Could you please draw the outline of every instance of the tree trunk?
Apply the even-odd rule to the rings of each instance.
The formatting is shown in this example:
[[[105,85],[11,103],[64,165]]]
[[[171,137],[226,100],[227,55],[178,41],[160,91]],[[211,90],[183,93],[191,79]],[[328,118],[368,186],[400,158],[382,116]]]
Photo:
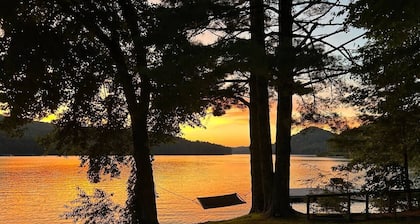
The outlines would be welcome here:
[[[277,111],[276,138],[276,158],[274,178],[273,205],[272,215],[279,217],[286,217],[293,214],[293,210],[290,205],[289,197],[290,183],[290,157],[291,149],[290,145],[291,139],[291,123],[292,101],[292,95],[290,91],[283,90],[278,99]]]
[[[142,81],[140,101],[137,111],[131,111],[132,121],[132,129],[134,149],[133,155],[135,162],[135,171],[136,179],[135,177],[132,211],[132,222],[135,224],[158,224],[156,204],[156,198],[152,167],[150,156],[150,150],[147,121],[150,98],[150,85],[147,79],[145,77]]]
[[[146,135],[141,127],[133,127],[133,135],[138,136],[134,138],[134,157],[136,169],[136,176],[134,190],[133,200],[134,204],[133,209],[134,209],[133,220],[134,224],[141,223],[156,224],[158,223],[157,216],[153,176],[152,166],[150,161],[148,141]],[[144,126],[142,125],[135,125],[138,126]],[[135,131],[134,129],[139,129]]]
[[[271,207],[272,178],[273,172],[269,115],[267,65],[265,58],[264,5],[262,0],[251,0],[250,3],[251,10],[250,14],[251,20],[251,38],[252,46],[255,50],[253,55],[250,55],[250,61],[253,68],[251,72],[250,85],[250,135],[251,143],[250,147],[251,159],[251,172],[252,194],[253,197],[252,202],[251,212],[264,212]]]
[[[153,172],[150,156],[150,149],[148,133],[148,121],[150,101],[152,86],[151,88],[150,80],[144,73],[141,77],[140,92],[139,100],[136,96],[136,89],[132,82],[132,78],[127,71],[123,73],[127,75],[122,75],[121,78],[131,118],[134,149],[133,155],[135,163],[135,179],[132,205],[132,222],[136,224],[158,224],[155,191],[153,176]],[[138,68],[143,68],[147,67],[147,50],[141,38],[142,35],[139,27],[137,13],[132,1],[126,0],[119,0],[122,14],[129,29],[134,45],[136,62]],[[126,61],[122,55],[120,61]]]
[[[251,179],[251,183],[252,203],[250,213],[256,213],[263,212],[264,208],[264,192],[262,183],[261,166],[261,153],[259,148],[260,144],[259,131],[258,112],[257,105],[257,99],[258,99],[256,94],[257,90],[257,86],[256,75],[252,74],[251,75],[249,83],[250,87],[250,105],[249,109],[250,143],[250,157]]]
[[[290,164],[291,142],[292,107],[293,85],[293,72],[295,55],[292,43],[292,28],[293,20],[291,12],[292,4],[292,0],[279,0],[279,7],[280,11],[279,18],[279,45],[277,51],[279,73],[278,74],[277,89],[278,95],[276,133],[276,158],[274,180],[273,203],[272,215],[282,217],[291,216],[294,212],[290,205],[289,197],[290,183]]]
[[[264,196],[264,212],[268,212],[272,206],[273,175],[272,147],[271,140],[270,128],[269,109],[268,82],[266,78],[262,77],[261,78],[257,77],[258,89],[258,99],[257,104],[259,119],[259,125],[260,125],[258,134],[260,139],[259,144],[261,165],[261,173]]]

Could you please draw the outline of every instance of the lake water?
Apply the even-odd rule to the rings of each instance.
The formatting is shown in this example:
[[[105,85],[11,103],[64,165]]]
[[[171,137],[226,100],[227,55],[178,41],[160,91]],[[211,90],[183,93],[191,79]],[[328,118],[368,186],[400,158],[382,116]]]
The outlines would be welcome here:
[[[229,155],[225,156],[155,156],[154,169],[156,188],[158,195],[157,201],[159,222],[163,224],[192,223],[198,223],[213,220],[223,220],[247,214],[250,208],[250,171],[248,155]],[[51,224],[72,223],[72,220],[64,220],[59,216],[67,210],[64,206],[76,198],[78,187],[89,193],[93,192],[93,188],[99,188],[114,194],[113,199],[118,203],[124,205],[126,197],[126,189],[127,171],[124,171],[121,177],[117,179],[106,179],[98,184],[88,183],[86,176],[86,168],[79,168],[79,157],[66,157],[45,156],[41,157],[0,157],[0,224],[16,223],[23,224]],[[291,156],[291,175],[290,188],[297,188],[314,187],[325,180],[335,175],[331,173],[331,167],[345,162],[345,160],[331,158],[298,156]],[[237,192],[248,203],[240,205],[206,210],[201,208],[196,198],[202,196],[210,196],[226,194]],[[304,206],[297,205],[297,209],[304,211]],[[326,174],[326,177],[319,178],[320,173]],[[310,179],[313,181],[302,181]]]

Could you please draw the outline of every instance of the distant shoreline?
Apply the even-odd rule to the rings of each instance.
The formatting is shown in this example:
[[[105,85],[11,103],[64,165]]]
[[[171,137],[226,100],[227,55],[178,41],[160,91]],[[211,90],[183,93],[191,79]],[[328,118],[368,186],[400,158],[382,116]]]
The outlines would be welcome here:
[[[27,126],[23,138],[17,139],[10,138],[0,131],[0,156],[31,156],[54,155],[59,155],[60,151],[57,150],[45,151],[44,147],[35,140],[49,133],[53,127],[49,124],[34,122]],[[202,141],[191,141],[180,138],[176,138],[170,142],[161,144],[151,147],[151,153],[154,155],[220,155],[243,154],[249,154],[249,146],[235,147],[229,147]],[[327,143],[327,141],[335,136],[333,133],[316,127],[309,127],[295,135],[291,136],[291,151],[292,155],[300,155],[337,158],[346,157],[338,150],[331,149]],[[273,154],[275,151],[275,146],[273,143],[272,148]],[[77,151],[74,151],[75,155],[77,155]]]
[[[238,153],[234,154],[153,154],[153,156],[226,156],[245,155],[251,155],[249,154],[241,153]],[[52,154],[49,154],[45,155],[0,155],[0,157],[78,157],[82,155],[62,155]],[[291,156],[295,156],[313,158],[330,158],[347,160],[350,159],[344,156],[329,156],[319,155],[299,154],[291,154]]]

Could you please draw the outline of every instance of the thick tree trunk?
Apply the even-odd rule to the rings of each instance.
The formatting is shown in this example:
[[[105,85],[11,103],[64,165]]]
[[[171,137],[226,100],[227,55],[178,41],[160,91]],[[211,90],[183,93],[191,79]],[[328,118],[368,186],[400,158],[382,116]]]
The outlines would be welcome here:
[[[134,125],[139,127],[133,127],[133,135],[135,135],[134,144],[134,157],[136,169],[136,174],[133,199],[134,204],[133,207],[133,223],[137,224],[139,223],[156,224],[158,223],[157,216],[156,205],[152,167],[149,154],[149,148],[148,144],[147,133],[145,135],[144,130],[141,130],[143,125]]]
[[[257,104],[259,119],[259,125],[260,125],[258,134],[260,139],[259,143],[260,153],[260,161],[262,182],[264,195],[264,212],[268,212],[271,208],[272,204],[273,176],[272,146],[271,141],[269,110],[268,82],[266,78],[262,77],[263,78],[257,78],[258,84],[258,99]]]
[[[276,134],[276,159],[274,179],[273,206],[272,215],[282,217],[291,216],[294,212],[290,205],[289,197],[290,183],[289,185],[290,175],[291,131],[292,118],[291,120],[292,110],[293,82],[293,72],[295,55],[292,43],[292,28],[293,20],[291,12],[292,4],[292,0],[279,0],[279,7],[280,11],[279,18],[279,45],[277,50],[279,74],[278,75],[277,88],[278,96]]]
[[[251,75],[250,84],[250,93],[251,97],[250,104],[250,137],[251,141],[250,150],[251,174],[251,182],[252,200],[251,213],[256,213],[265,212],[271,207],[272,191],[272,181],[273,175],[272,164],[272,157],[270,133],[269,118],[269,111],[267,86],[267,82],[258,82],[258,78],[254,75]]]
[[[134,189],[132,212],[133,223],[138,224],[158,224],[156,204],[156,198],[152,167],[150,156],[150,151],[147,120],[150,100],[150,86],[147,82],[148,80],[144,79],[142,83],[140,104],[139,102],[138,111],[132,111],[132,126],[134,149],[133,155],[135,162],[136,174]]]
[[[250,135],[251,143],[250,147],[251,157],[251,172],[252,194],[253,197],[252,202],[251,212],[264,212],[271,207],[272,177],[273,174],[269,114],[267,68],[265,58],[264,9],[264,5],[262,0],[250,0],[251,12],[250,11],[251,22],[251,38],[252,46],[255,50],[254,55],[250,55],[250,61],[254,68],[251,72],[250,85]]]
[[[249,110],[250,142],[250,157],[251,179],[251,183],[252,203],[250,213],[256,213],[263,212],[264,208],[264,192],[262,182],[261,160],[261,154],[259,146],[260,146],[259,129],[258,107],[257,100],[258,98],[256,93],[257,91],[257,84],[256,75],[252,74],[251,75],[249,83],[250,87],[250,105]]]
[[[150,80],[144,73],[141,77],[140,96],[138,100],[135,93],[136,89],[134,86],[132,78],[126,71],[121,80],[123,85],[132,122],[132,126],[134,150],[133,155],[135,163],[135,178],[132,211],[132,222],[136,224],[158,224],[157,214],[155,190],[152,167],[150,156],[150,149],[148,133],[148,121],[151,92]],[[123,16],[128,26],[134,44],[135,56],[137,65],[140,69],[147,67],[147,50],[141,38],[142,34],[138,25],[138,17],[132,2],[127,0],[118,0],[121,7]],[[126,61],[123,57],[120,61]]]
[[[272,215],[279,217],[286,217],[292,215],[293,211],[290,205],[289,197],[290,197],[289,193],[290,185],[289,181],[290,179],[290,157],[291,149],[290,145],[291,141],[291,123],[292,101],[292,96],[291,91],[283,90],[278,99],[277,112],[277,121],[276,128],[277,132],[276,137],[276,158],[274,180],[273,205]]]

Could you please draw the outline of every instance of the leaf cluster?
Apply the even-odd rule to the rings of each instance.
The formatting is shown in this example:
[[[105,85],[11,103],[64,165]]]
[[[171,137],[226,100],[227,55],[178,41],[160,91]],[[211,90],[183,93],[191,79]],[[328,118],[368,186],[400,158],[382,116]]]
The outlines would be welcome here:
[[[355,2],[350,6],[351,10],[348,19],[355,27],[366,29],[369,40],[366,45],[359,50],[360,55],[358,59],[361,64],[352,69],[352,74],[355,84],[349,89],[352,93],[348,95],[347,101],[359,107],[363,113],[361,118],[368,124],[356,129],[344,132],[337,139],[336,143],[349,151],[353,160],[349,165],[349,169],[366,171],[367,179],[366,185],[372,189],[379,190],[385,190],[404,187],[405,180],[404,154],[408,155],[408,162],[410,170],[416,170],[418,157],[419,122],[420,94],[419,72],[420,39],[419,30],[420,26],[419,3],[411,0],[394,2],[384,1],[366,1],[362,0]]]
[[[340,148],[348,152],[352,160],[347,166],[341,168],[357,172],[365,172],[365,189],[371,191],[386,191],[392,189],[404,187],[404,153],[408,154],[408,162],[410,170],[414,171],[418,169],[418,163],[417,163],[419,151],[418,142],[419,137],[418,120],[418,116],[414,112],[411,118],[407,116],[404,124],[400,124],[399,121],[384,118],[358,128],[349,130],[342,133],[333,139],[336,148]]]
[[[77,222],[89,224],[93,224],[106,223],[115,224],[119,223],[123,224],[126,223],[130,223],[129,219],[124,208],[117,204],[112,201],[112,194],[108,194],[102,190],[98,189],[94,189],[94,191],[92,195],[87,194],[86,192],[79,188],[78,189],[78,198],[71,202],[72,206],[68,205],[66,206],[68,210],[62,216],[63,218],[68,219],[72,219],[75,223]]]
[[[420,4],[416,1],[407,0],[394,3],[387,1],[358,1],[351,5],[352,10],[349,19],[353,25],[367,30],[367,35],[370,39],[366,46],[359,49],[361,66],[358,66],[353,69],[354,77],[363,85],[362,88],[353,87],[354,94],[350,95],[350,99],[353,103],[362,107],[365,111],[372,114],[390,116],[406,111],[408,112],[417,110],[420,104],[419,95],[420,85],[419,81],[420,43],[420,17],[417,12],[420,10]]]

